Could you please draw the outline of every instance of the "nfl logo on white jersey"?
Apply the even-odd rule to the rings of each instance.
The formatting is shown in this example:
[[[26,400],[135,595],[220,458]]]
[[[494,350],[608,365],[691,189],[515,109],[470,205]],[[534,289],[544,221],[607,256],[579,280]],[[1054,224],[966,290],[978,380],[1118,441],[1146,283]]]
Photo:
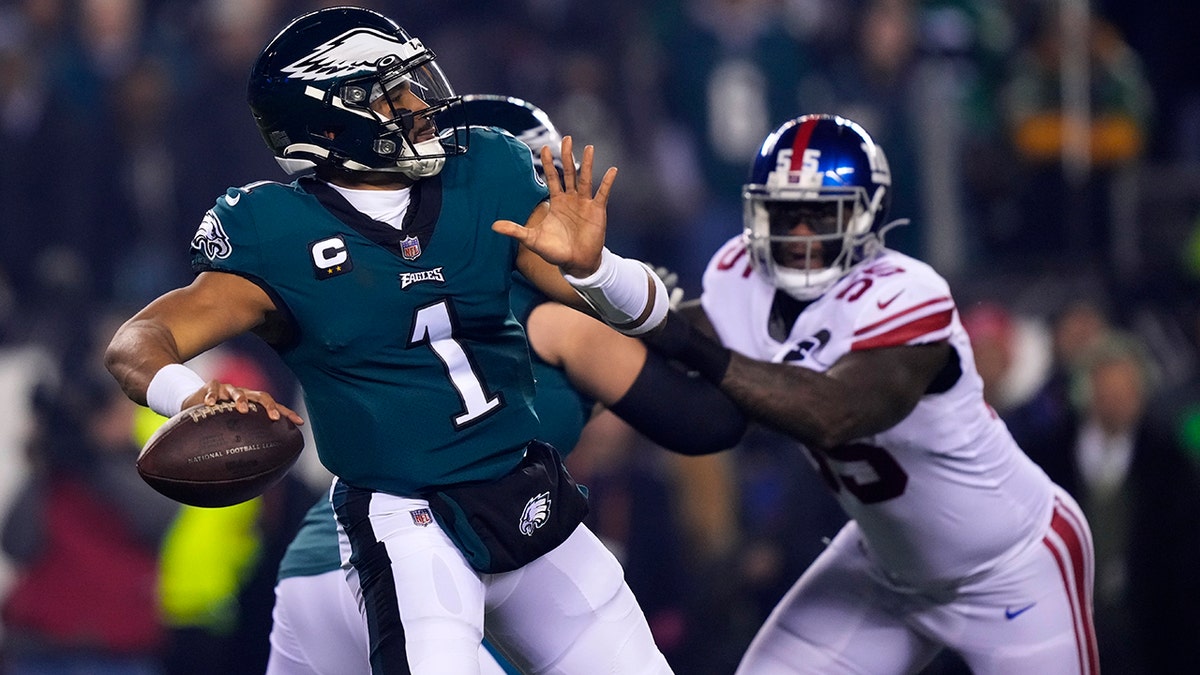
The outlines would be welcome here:
[[[433,523],[434,519],[430,510],[425,508],[412,510],[410,512],[413,523],[418,526],[425,527]]]

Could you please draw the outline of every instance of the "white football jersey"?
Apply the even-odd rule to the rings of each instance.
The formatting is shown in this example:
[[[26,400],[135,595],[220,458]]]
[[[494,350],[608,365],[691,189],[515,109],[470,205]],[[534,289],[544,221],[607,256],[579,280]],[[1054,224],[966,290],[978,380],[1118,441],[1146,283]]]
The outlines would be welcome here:
[[[830,449],[806,449],[847,514],[860,525],[872,559],[891,586],[917,588],[953,585],[991,569],[1029,546],[1040,546],[1052,510],[1054,487],[1046,474],[1019,449],[1001,420],[984,400],[970,345],[946,281],[925,263],[888,249],[846,276],[801,312],[788,337],[780,343],[768,334],[768,321],[776,289],[752,268],[741,237],[732,238],[714,255],[704,275],[701,303],[724,345],[748,357],[762,361],[785,363],[824,372],[850,351],[946,341],[953,347],[961,374],[946,391],[925,394],[909,416],[886,431]]]

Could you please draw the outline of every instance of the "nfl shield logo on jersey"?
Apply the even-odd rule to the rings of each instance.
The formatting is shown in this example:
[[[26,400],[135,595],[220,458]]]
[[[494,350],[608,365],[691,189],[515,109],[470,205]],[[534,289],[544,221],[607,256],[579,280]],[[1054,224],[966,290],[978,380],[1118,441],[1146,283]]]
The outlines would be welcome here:
[[[434,521],[430,509],[424,508],[409,511],[415,525],[424,527],[429,525]]]
[[[407,236],[400,242],[402,257],[407,260],[414,260],[420,256],[422,252],[421,246],[417,237],[413,236]]]

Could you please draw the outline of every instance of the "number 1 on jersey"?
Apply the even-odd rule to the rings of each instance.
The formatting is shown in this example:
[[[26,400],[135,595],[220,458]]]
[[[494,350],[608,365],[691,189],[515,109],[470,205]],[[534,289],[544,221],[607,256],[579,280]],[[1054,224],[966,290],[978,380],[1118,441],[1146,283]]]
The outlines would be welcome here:
[[[425,342],[443,364],[450,380],[465,408],[464,412],[453,417],[456,429],[468,425],[502,406],[503,398],[499,395],[489,395],[470,358],[463,346],[453,337],[454,325],[447,304],[444,300],[435,304],[418,308],[414,314],[413,331],[409,341],[409,348]]]

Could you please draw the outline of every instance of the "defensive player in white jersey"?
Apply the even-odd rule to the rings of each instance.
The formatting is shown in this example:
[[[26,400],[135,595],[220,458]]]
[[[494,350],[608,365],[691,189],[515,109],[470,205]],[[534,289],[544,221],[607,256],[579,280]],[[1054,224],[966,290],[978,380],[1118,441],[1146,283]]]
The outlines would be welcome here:
[[[650,343],[719,383],[748,416],[798,440],[851,519],[775,608],[743,657],[738,674],[916,673],[944,647],[958,652],[975,673],[1097,673],[1098,665],[1092,621],[1093,548],[1087,523],[1076,503],[1024,454],[982,397],[982,385],[947,282],[925,263],[882,246],[891,177],[884,153],[858,124],[837,116],[809,115],[788,121],[765,139],[744,189],[745,231],[718,250],[704,274],[701,302],[685,309],[693,324],[675,312]]]

